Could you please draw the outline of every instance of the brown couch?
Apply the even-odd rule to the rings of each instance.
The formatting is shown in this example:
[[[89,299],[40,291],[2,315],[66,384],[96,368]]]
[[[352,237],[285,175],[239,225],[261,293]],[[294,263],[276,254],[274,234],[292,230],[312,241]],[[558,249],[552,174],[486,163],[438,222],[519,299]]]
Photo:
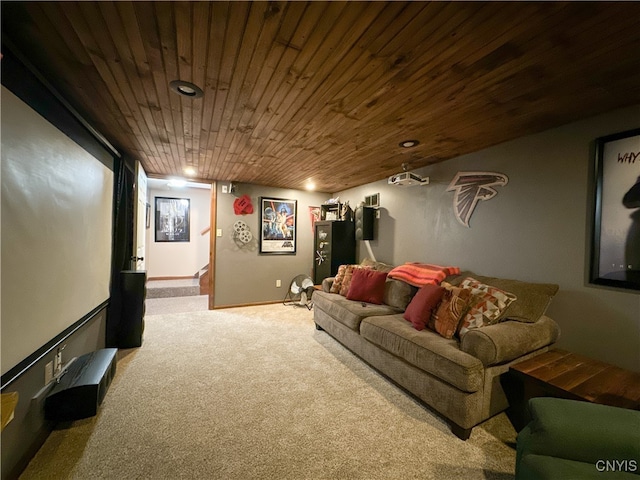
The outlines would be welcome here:
[[[506,321],[470,330],[460,338],[448,339],[429,329],[419,331],[403,318],[403,313],[417,289],[401,281],[386,279],[384,303],[380,305],[349,300],[343,296],[330,292],[333,278],[324,279],[322,290],[313,293],[314,319],[317,330],[323,330],[392,381],[412,394],[447,419],[454,434],[464,440],[468,438],[473,427],[508,408],[508,402],[499,378],[515,363],[547,351],[559,335],[559,327],[543,313],[558,286],[543,284],[529,284],[521,282],[477,276],[470,272],[465,272],[457,276],[445,279],[452,284],[460,283],[467,275],[509,291],[517,290],[518,300],[508,307]],[[370,261],[370,268],[389,271],[392,266]],[[510,316],[520,319],[511,320]]]

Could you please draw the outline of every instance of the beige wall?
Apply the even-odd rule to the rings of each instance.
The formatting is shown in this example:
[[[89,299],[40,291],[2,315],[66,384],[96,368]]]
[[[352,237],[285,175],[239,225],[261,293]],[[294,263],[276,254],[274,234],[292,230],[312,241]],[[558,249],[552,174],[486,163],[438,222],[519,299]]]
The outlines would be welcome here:
[[[192,276],[202,268],[209,263],[209,233],[201,235],[202,231],[210,225],[210,205],[211,189],[191,188],[186,187],[169,191],[153,189],[149,190],[149,202],[151,206],[151,216],[150,227],[147,231],[146,244],[146,270],[149,278],[160,277],[181,277]],[[190,198],[190,242],[155,242],[155,197]]]

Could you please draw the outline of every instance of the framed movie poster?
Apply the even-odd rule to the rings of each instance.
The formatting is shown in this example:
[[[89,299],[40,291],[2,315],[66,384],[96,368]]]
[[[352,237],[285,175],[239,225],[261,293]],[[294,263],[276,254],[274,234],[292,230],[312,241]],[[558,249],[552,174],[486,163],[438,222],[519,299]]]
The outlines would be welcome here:
[[[640,290],[640,128],[596,139],[595,178],[595,194],[593,228],[591,271],[590,279],[591,283],[635,290]]]
[[[309,206],[309,212],[311,224],[311,230],[313,234],[315,231],[315,222],[320,221],[321,219],[321,208],[317,206]]]
[[[264,197],[260,197],[260,254],[296,254],[297,213],[297,201],[284,199]]]
[[[190,242],[190,199],[180,198],[156,197],[155,214],[155,242]]]

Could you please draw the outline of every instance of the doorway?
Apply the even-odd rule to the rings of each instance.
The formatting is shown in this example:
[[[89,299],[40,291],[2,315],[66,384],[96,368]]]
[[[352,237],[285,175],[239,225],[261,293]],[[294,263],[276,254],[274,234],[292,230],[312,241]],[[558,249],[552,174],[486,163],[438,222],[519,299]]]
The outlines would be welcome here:
[[[212,284],[210,269],[212,255],[211,222],[215,186],[210,183],[180,181],[170,178],[147,178],[147,197],[144,241],[145,245],[145,267],[147,271],[147,298],[182,297],[186,296],[209,295],[209,304],[211,304]]]

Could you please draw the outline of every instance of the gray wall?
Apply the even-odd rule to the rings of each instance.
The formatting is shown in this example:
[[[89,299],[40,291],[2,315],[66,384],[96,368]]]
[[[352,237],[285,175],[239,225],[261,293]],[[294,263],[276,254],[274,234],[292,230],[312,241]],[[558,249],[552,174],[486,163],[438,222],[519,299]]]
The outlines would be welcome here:
[[[330,195],[296,190],[282,189],[246,184],[234,183],[235,189],[234,194],[222,193],[222,186],[228,186],[228,183],[219,183],[217,187],[217,222],[216,229],[222,229],[222,236],[216,239],[215,278],[215,296],[214,301],[216,307],[242,305],[283,300],[291,280],[298,274],[312,274],[313,264],[313,236],[308,206],[320,206]],[[259,255],[259,198],[262,196],[297,200],[297,250],[295,255]],[[232,238],[233,226],[238,221],[244,221],[249,227],[253,235],[253,240],[248,244],[241,246]],[[246,194],[251,197],[255,213],[248,215],[235,215],[233,205],[236,198]],[[277,279],[281,280],[281,287],[276,287]]]
[[[19,398],[14,418],[2,432],[1,439],[2,448],[1,453],[2,479],[15,478],[26,466],[28,462],[44,442],[54,426],[53,422],[44,419],[44,401],[47,394],[56,383],[50,383],[45,390],[44,376],[45,365],[53,360],[56,353],[55,349],[42,357],[7,388],[7,392],[18,392]],[[105,347],[106,315],[106,309],[104,309],[63,343],[63,364],[74,358]]]
[[[497,276],[528,281],[556,283],[561,287],[547,313],[561,325],[561,347],[638,371],[640,367],[640,294],[588,285],[591,208],[591,174],[594,138],[639,127],[640,107],[635,106],[526,137],[416,171],[431,178],[431,185],[414,187],[389,186],[385,180],[338,193],[353,206],[364,200],[364,196],[379,192],[381,201],[380,219],[376,221],[376,238],[369,242],[359,242],[359,257],[373,256],[378,260],[396,264],[408,261],[420,261],[459,266],[482,275]],[[510,181],[505,187],[495,187],[498,193],[493,199],[478,203],[468,229],[458,222],[453,212],[453,193],[445,190],[458,171],[493,171],[506,174]]]

